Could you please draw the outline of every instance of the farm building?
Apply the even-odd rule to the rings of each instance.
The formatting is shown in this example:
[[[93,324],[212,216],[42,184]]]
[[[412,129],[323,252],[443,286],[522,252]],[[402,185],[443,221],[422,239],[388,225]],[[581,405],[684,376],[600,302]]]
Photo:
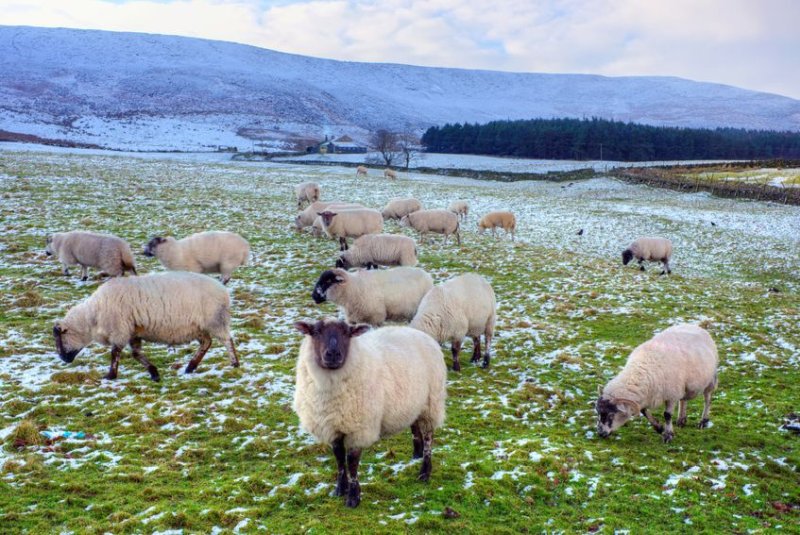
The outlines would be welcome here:
[[[344,135],[335,140],[330,139],[326,136],[325,140],[318,143],[307,148],[307,153],[333,154],[336,153],[367,153],[367,148],[356,143],[348,136]]]

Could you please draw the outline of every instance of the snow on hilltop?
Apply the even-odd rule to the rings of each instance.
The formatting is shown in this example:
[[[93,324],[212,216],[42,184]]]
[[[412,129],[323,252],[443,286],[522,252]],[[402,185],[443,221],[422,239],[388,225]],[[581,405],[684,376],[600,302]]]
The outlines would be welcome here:
[[[608,77],[588,75],[528,74],[335,61],[287,54],[240,44],[161,35],[7,26],[0,28],[0,130],[115,148],[148,150],[161,149],[197,150],[223,144],[248,149],[261,141],[276,147],[302,139],[345,134],[363,142],[370,131],[381,127],[423,129],[435,124],[544,117],[597,117],[670,126],[705,127],[721,126],[800,131],[800,100],[732,87],[668,77]]]

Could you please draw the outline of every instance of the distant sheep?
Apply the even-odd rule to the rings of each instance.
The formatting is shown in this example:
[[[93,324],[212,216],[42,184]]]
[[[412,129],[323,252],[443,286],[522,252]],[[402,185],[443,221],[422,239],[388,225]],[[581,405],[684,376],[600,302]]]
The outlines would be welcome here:
[[[69,274],[69,266],[81,265],[81,280],[86,281],[88,277],[88,267],[94,267],[112,277],[124,275],[126,271],[137,273],[130,245],[124,240],[112,235],[100,234],[78,231],[56,233],[47,238],[45,251],[48,256],[55,255],[61,263],[64,276]]]
[[[336,263],[336,267],[347,269],[354,267],[373,267],[377,265],[392,266],[415,266],[418,262],[416,245],[413,239],[405,236],[388,234],[369,234],[356,239],[348,250],[342,253]]]
[[[384,177],[390,179],[396,180],[397,178],[397,173],[393,170],[388,168],[384,170]]]
[[[318,184],[311,182],[306,182],[295,186],[295,196],[298,210],[302,209],[303,204],[307,202],[310,204],[319,200],[320,196],[320,188]]]
[[[673,252],[672,242],[668,239],[659,237],[641,237],[632,242],[629,247],[622,252],[623,265],[627,265],[633,258],[637,259],[641,271],[645,271],[643,261],[654,261],[663,263],[662,275],[671,273],[669,262]]]
[[[413,228],[420,233],[421,242],[425,244],[425,237],[430,232],[441,234],[445,236],[445,245],[450,234],[455,234],[459,246],[460,244],[459,221],[459,216],[448,210],[438,209],[432,210],[420,210],[407,215],[401,218],[400,225]]]
[[[358,166],[356,169],[356,176],[364,176],[364,177],[368,176],[368,169],[364,166]]]
[[[516,227],[516,218],[512,212],[508,211],[494,211],[485,215],[479,220],[478,225],[479,233],[483,234],[484,230],[491,229],[493,237],[496,236],[496,229],[501,228],[505,230],[507,235],[510,234],[512,241],[514,240]]]
[[[330,208],[319,214],[325,234],[332,239],[338,239],[340,244],[340,250],[348,249],[347,238],[357,238],[367,234],[377,234],[383,231],[383,218],[378,210],[366,209],[338,210],[333,211]]]
[[[329,208],[339,210],[357,208],[366,208],[362,205],[357,203],[353,203],[342,201],[333,201],[325,202],[319,201],[311,204],[298,214],[295,218],[295,229],[300,230],[313,225],[314,221],[319,217],[318,213]]]
[[[468,215],[468,211],[469,209],[467,201],[463,200],[458,200],[453,202],[449,205],[448,210],[458,215],[460,220],[466,220]]]
[[[450,341],[453,360],[453,371],[460,371],[459,355],[464,337],[471,336],[474,345],[471,362],[477,362],[480,358],[480,335],[484,334],[485,344],[485,352],[483,358],[483,368],[488,367],[490,359],[491,341],[494,331],[496,316],[496,303],[494,291],[489,283],[480,275],[473,273],[467,273],[436,286],[426,294],[420,303],[417,312],[410,325],[430,335],[440,343]]]
[[[215,337],[224,343],[233,366],[238,367],[239,363],[230,333],[230,298],[224,287],[218,282],[206,276],[185,272],[168,272],[137,277],[112,279],[97,290],[84,302],[71,308],[64,319],[56,323],[53,330],[57,351],[64,362],[71,363],[83,348],[94,341],[111,347],[111,367],[105,379],[116,379],[123,347],[130,345],[133,357],[145,366],[154,382],[160,379],[158,370],[141,352],[142,340],[172,345],[181,344],[196,340],[200,341],[200,347],[187,366],[186,373],[192,373],[200,363]]]
[[[298,322],[294,326],[304,335],[296,365],[296,384],[293,407],[300,420],[300,425],[320,443],[331,445],[337,462],[336,496],[346,496],[345,506],[357,508],[361,499],[358,469],[362,451],[382,438],[391,436],[410,428],[413,436],[413,458],[422,458],[419,480],[429,481],[432,467],[431,456],[434,430],[442,425],[445,417],[446,371],[438,344],[426,334],[410,328],[394,326],[371,330],[365,325],[351,326],[344,322],[327,319],[316,323]]]
[[[392,219],[396,219],[398,220],[409,214],[422,209],[422,205],[420,201],[414,198],[396,198],[388,202],[381,212],[385,220]]]
[[[672,416],[677,402],[680,406],[677,425],[682,427],[687,423],[686,402],[702,392],[704,397],[704,409],[698,427],[703,428],[708,426],[711,397],[718,384],[717,376],[718,356],[715,344],[708,332],[695,325],[682,324],[668,328],[633,350],[622,371],[603,388],[596,404],[598,416],[597,430],[599,435],[604,438],[641,412],[667,443],[673,439]],[[665,405],[665,426],[661,425],[647,410]]]
[[[233,271],[247,262],[250,252],[249,243],[236,233],[220,231],[208,231],[194,234],[180,240],[170,237],[153,237],[145,247],[143,253],[149,257],[157,257],[161,264],[168,269],[174,271],[186,271],[198,273],[221,273],[221,283],[225,284],[229,281]]]
[[[433,286],[432,277],[422,269],[410,267],[399,267],[386,270],[363,270],[351,273],[339,268],[323,272],[313,290],[312,298],[318,304],[328,300],[336,304],[344,311],[347,321],[351,323],[366,323],[377,326],[387,321],[407,322],[413,318],[422,299]]]

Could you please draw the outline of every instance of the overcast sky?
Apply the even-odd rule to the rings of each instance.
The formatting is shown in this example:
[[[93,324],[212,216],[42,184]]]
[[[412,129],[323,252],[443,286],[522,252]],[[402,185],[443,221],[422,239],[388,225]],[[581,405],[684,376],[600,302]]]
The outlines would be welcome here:
[[[131,31],[178,35],[233,41],[291,53],[345,60],[548,73],[585,73],[611,75],[670,75],[776,93],[800,99],[800,0],[329,0],[0,0],[0,25],[23,25]]]

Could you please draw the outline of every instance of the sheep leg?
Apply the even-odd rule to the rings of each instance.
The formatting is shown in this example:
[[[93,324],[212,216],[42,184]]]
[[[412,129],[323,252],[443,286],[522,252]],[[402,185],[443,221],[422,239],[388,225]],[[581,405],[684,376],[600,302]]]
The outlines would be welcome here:
[[[641,409],[641,414],[645,417],[655,430],[658,434],[662,434],[665,428],[649,413],[647,409]]]
[[[354,508],[359,505],[361,497],[360,485],[358,479],[358,469],[361,453],[361,449],[351,449],[347,455],[348,473],[349,471],[350,480],[348,492],[345,505],[348,507]]]
[[[227,285],[231,277],[231,273],[229,272],[223,272],[220,277],[220,281],[223,285]]]
[[[431,457],[432,451],[433,430],[429,428],[423,432],[423,459],[421,469],[418,478],[421,481],[426,482],[429,480],[432,467]]]
[[[457,245],[460,246],[461,244],[460,236],[460,232],[457,230],[455,233],[457,241]]]
[[[212,343],[211,337],[208,334],[202,333],[198,339],[200,343],[200,346],[195,354],[185,369],[185,373],[193,373],[199,365]]]
[[[638,261],[640,271],[645,271],[645,268],[643,264],[644,260],[645,259],[639,258]]]
[[[663,441],[666,443],[670,442],[673,439],[674,435],[672,423],[672,414],[674,410],[676,402],[673,400],[668,400],[665,404],[665,410],[664,414],[665,422],[664,431],[662,435]]]
[[[349,482],[346,469],[346,451],[344,445],[344,437],[340,437],[333,441],[332,448],[337,464],[337,482],[334,494],[336,496],[344,496],[347,494],[349,487]]]
[[[709,422],[710,408],[711,399],[713,391],[716,389],[717,383],[717,378],[715,374],[714,380],[708,385],[704,391],[704,407],[701,420],[698,425],[700,429],[707,428]]]
[[[661,275],[667,274],[671,274],[671,270],[669,266],[669,260],[667,259],[663,259],[662,261],[663,265],[663,269],[662,270]]]
[[[141,351],[142,340],[139,338],[135,338],[129,341],[133,358],[134,358],[144,365],[148,371],[152,380],[157,382],[160,381],[160,376],[156,367],[145,357]]]
[[[342,237],[340,237],[339,240],[340,247],[340,251],[344,251],[348,250],[348,247],[346,238]]]
[[[112,346],[111,355],[111,364],[108,373],[104,377],[104,379],[112,380],[117,379],[119,362],[121,357],[122,347],[117,346]]]
[[[453,361],[453,371],[459,372],[461,368],[460,369],[459,355],[461,348],[462,343],[459,339],[459,341],[453,341],[451,344],[451,349]]]
[[[491,342],[493,334],[491,329],[487,329],[484,333],[485,343],[485,350],[483,362],[482,367],[484,368],[488,368],[490,361],[490,352]]]
[[[70,275],[70,273],[68,265],[66,263],[62,263],[62,271],[63,275],[68,276]]]
[[[413,450],[412,459],[417,459],[423,457],[423,436],[420,429],[419,422],[418,420],[411,425],[411,430],[413,438]]]
[[[687,404],[686,400],[679,400],[679,416],[677,422],[676,420],[676,425],[680,427],[684,427],[687,421]]]
[[[231,366],[237,369],[240,365],[232,337],[229,334],[223,341],[230,359]]]
[[[481,356],[480,345],[480,336],[472,337],[473,343],[473,354],[470,362],[475,363],[479,360]]]
[[[81,280],[84,281],[88,280],[88,267],[83,265],[81,265]]]

